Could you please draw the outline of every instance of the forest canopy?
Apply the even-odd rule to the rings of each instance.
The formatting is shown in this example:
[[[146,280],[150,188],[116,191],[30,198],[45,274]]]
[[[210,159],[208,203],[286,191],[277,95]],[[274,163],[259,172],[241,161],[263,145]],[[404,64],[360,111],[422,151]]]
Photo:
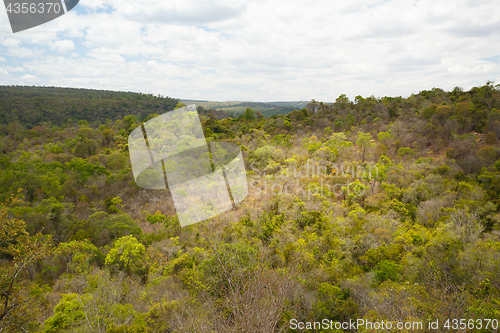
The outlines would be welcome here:
[[[49,87],[0,87],[0,332],[294,332],[289,322],[342,321],[361,319],[390,322],[423,322],[461,318],[475,325],[471,332],[496,332],[495,327],[477,326],[478,321],[500,319],[500,86],[490,82],[466,91],[458,87],[449,92],[435,87],[407,97],[357,97],[352,101],[342,93],[333,104],[314,100],[287,114],[264,115],[249,108],[239,114],[201,107],[197,108],[206,139],[237,143],[243,152],[250,192],[241,206],[206,221],[180,229],[169,190],[144,190],[134,184],[128,150],[128,134],[147,120],[181,106],[178,99],[143,94]],[[347,332],[369,332],[364,326]],[[320,332],[342,332],[328,328]]]

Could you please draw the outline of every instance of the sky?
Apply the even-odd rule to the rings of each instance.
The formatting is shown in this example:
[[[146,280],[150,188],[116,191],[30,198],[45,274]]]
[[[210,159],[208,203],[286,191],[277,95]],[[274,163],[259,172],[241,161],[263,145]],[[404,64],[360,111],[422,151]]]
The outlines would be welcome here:
[[[368,1],[296,0],[81,0],[73,10],[55,20],[22,32],[12,33],[5,7],[0,8],[0,85],[32,85],[85,88],[158,94],[175,98],[220,101],[287,101],[310,100],[333,102],[340,94],[345,94],[352,100],[357,96],[406,96],[437,87],[448,91],[458,86],[466,90],[490,81],[500,83],[500,8],[496,0],[417,0]]]

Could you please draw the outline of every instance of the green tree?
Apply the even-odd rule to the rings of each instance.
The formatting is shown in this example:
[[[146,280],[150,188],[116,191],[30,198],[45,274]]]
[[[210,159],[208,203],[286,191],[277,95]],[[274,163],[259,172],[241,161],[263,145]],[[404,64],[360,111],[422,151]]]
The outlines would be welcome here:
[[[356,145],[361,149],[362,155],[362,161],[364,164],[367,147],[368,148],[375,146],[372,139],[372,135],[370,133],[366,133],[359,131],[358,133],[358,137],[356,141]]]
[[[340,155],[341,157],[341,152],[346,148],[351,147],[353,146],[352,142],[348,141],[346,136],[344,132],[340,132],[336,133],[332,133],[331,137],[330,138],[325,144],[326,149],[330,150],[332,155],[329,161],[335,161]]]
[[[105,260],[106,265],[117,265],[119,269],[124,271],[129,274],[134,273],[139,273],[144,267],[144,262],[145,246],[139,242],[134,236],[130,235],[122,237],[115,241],[114,245],[106,257]]]
[[[352,142],[348,141],[346,136],[344,132],[340,132],[336,133],[333,133],[330,138],[330,140],[328,140],[326,144],[335,147],[339,148],[350,147],[352,146]]]
[[[377,265],[374,271],[375,273],[375,279],[380,282],[383,282],[387,280],[398,281],[399,277],[399,273],[400,269],[397,264],[388,260],[384,260],[377,264]]]
[[[402,156],[406,156],[415,155],[415,151],[410,148],[406,147],[401,147],[398,151],[398,155],[404,157]]]
[[[83,220],[73,223],[71,230],[72,240],[81,240],[90,239],[93,244],[97,246],[102,246],[110,244],[115,239],[132,234],[139,235],[143,232],[136,222],[127,213],[119,214],[109,214],[103,211],[99,211],[89,216],[88,220]]]
[[[272,155],[275,150],[275,147],[268,145],[261,147],[258,148],[254,151],[249,154],[249,160],[251,164],[256,164],[255,166],[262,168],[266,167],[269,163],[271,161]]]
[[[174,109],[174,110],[182,108],[188,106],[184,103],[180,102],[178,102]]]
[[[0,332],[14,332],[25,331],[32,325],[38,311],[38,305],[41,300],[39,289],[36,283],[23,278],[28,271],[33,271],[35,262],[51,254],[51,237],[38,234],[31,236],[26,229],[25,222],[16,218],[8,218],[9,211],[14,206],[22,202],[13,196],[0,206],[0,252],[6,260],[0,263]]]
[[[122,213],[121,209],[119,208],[123,208],[122,201],[122,200],[119,196],[117,197],[107,197],[104,201],[104,206],[106,207],[106,211],[109,213],[114,214],[118,214]]]
[[[97,165],[92,164],[87,162],[85,159],[76,157],[70,161],[65,163],[66,168],[77,173],[77,180],[79,184],[85,183],[89,177],[93,176],[102,175],[109,175],[110,172],[104,167]]]
[[[83,136],[80,136],[74,150],[75,155],[82,158],[86,158],[95,154],[98,146],[96,141]]]
[[[61,294],[62,298],[59,302],[54,308],[54,315],[46,320],[44,325],[45,325],[44,333],[53,333],[60,332],[69,328],[74,327],[78,327],[82,323],[85,318],[85,314],[83,310],[82,311],[82,306],[78,299],[78,295],[74,293],[68,294]]]
[[[388,142],[394,137],[391,133],[390,129],[388,132],[379,132],[377,135],[377,139],[383,144],[387,146]]]
[[[111,153],[111,154],[107,156],[107,168],[114,171],[120,170],[126,167],[127,165],[127,158],[124,153],[123,153],[119,151],[115,151]]]
[[[87,240],[82,241],[72,241],[65,243],[60,243],[55,251],[58,256],[64,261],[66,268],[66,273],[70,273],[81,274],[88,272],[90,269],[90,261],[97,256],[99,251],[98,248],[91,243]]]
[[[346,109],[350,102],[348,96],[347,98],[346,94],[341,94],[336,100],[335,104],[342,110]]]
[[[76,332],[95,332],[101,333],[110,332],[113,327],[118,327],[123,325],[130,326],[134,326],[135,318],[139,317],[131,304],[137,301],[136,293],[130,292],[139,287],[133,280],[124,278],[123,274],[119,275],[114,278],[102,271],[97,271],[97,273],[87,277],[82,286],[86,293],[84,294],[76,294],[76,297],[70,296],[69,303],[64,305],[73,307],[73,312],[70,316],[67,310],[61,318],[66,319],[67,326],[77,326]],[[80,313],[84,313],[84,320],[80,321]],[[65,306],[58,312],[63,312]],[[138,330],[134,332],[142,332]]]
[[[247,108],[244,113],[243,115],[244,119],[247,119],[245,120],[249,121],[255,120],[254,114],[254,110],[250,108]]]

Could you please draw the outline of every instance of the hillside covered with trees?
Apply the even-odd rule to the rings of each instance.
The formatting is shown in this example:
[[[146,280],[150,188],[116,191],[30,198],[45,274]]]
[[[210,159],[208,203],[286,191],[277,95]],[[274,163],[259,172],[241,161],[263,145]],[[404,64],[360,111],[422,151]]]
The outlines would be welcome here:
[[[232,102],[228,101],[224,102],[200,101],[192,100],[181,100],[182,103],[189,105],[194,104],[198,106],[201,106],[208,110],[228,113],[234,117],[243,114],[247,108],[250,108],[256,112],[260,113],[267,118],[269,118],[274,115],[287,114],[296,110],[300,110],[307,105],[308,101],[286,102]]]
[[[162,113],[173,110],[179,101],[173,98],[130,92],[120,92],[84,89],[45,87],[15,86],[0,86],[0,124],[5,124],[17,122],[29,129],[46,124],[60,126],[65,124],[70,125],[73,121],[85,120],[89,122],[99,122],[103,123],[108,119],[113,120],[120,119],[128,115],[133,115],[143,118],[152,113]]]
[[[180,228],[168,191],[141,189],[134,184],[128,153],[127,136],[143,122],[181,105],[178,100],[142,94],[65,90],[65,98],[57,98],[63,88],[41,88],[36,94],[31,87],[0,87],[0,332],[372,332],[368,327],[340,328],[292,329],[290,322],[343,321],[362,319],[381,322],[423,322],[424,329],[412,328],[404,332],[429,332],[427,322],[463,319],[475,326],[467,332],[497,332],[492,322],[486,328],[486,321],[500,318],[500,86],[490,82],[467,91],[457,88],[449,92],[436,88],[406,97],[357,97],[352,101],[342,94],[331,104],[312,100],[303,109],[268,118],[248,107],[238,118],[198,109],[207,139],[237,143],[243,151],[250,191],[242,205],[207,221]],[[449,331],[460,331],[450,323]]]

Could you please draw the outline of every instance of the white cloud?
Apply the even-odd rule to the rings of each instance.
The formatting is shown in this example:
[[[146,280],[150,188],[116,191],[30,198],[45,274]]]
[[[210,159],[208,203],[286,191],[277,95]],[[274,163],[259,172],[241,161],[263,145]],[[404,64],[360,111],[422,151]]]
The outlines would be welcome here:
[[[78,5],[77,6],[85,7],[92,10],[100,9],[105,8],[105,1],[101,0],[83,0],[85,1],[80,1]]]
[[[75,49],[75,45],[74,45],[73,41],[65,39],[66,40],[59,40],[54,42],[50,44],[51,49],[63,54],[67,53]]]
[[[16,38],[9,37],[7,38],[1,38],[0,36],[0,45],[2,45],[4,49],[5,53],[3,54],[19,58],[30,58],[34,56],[35,52],[31,49],[23,47],[21,47],[22,43],[20,39]]]
[[[12,67],[21,66],[35,75],[40,84],[151,92],[177,97],[222,100],[305,100],[313,98],[331,102],[343,92],[351,98],[357,95],[406,95],[434,87],[450,89],[458,85],[467,89],[488,80],[500,80],[500,63],[486,60],[498,54],[500,47],[500,10],[494,1],[445,0],[385,1],[354,0],[347,3],[337,3],[327,0],[219,1],[193,0],[161,2],[150,0],[132,3],[124,0],[86,0],[66,15],[32,31],[58,31],[57,34],[12,34],[0,36],[1,52],[10,57],[6,62]],[[68,57],[55,57],[53,52],[72,55]],[[11,77],[14,83],[22,78]]]
[[[5,69],[9,72],[25,72],[25,69],[22,67],[16,66],[18,67],[6,67]]]
[[[9,84],[4,80],[9,80],[11,78],[9,73],[8,72],[5,68],[0,67],[0,82],[3,84]]]
[[[21,76],[21,83],[24,85],[32,85],[37,83],[40,82],[39,78],[36,77],[36,76],[28,74]]]
[[[246,6],[247,1],[237,0],[218,0],[220,1],[204,0],[193,1],[191,0],[173,0],[166,2],[160,2],[153,0],[147,0],[141,1],[140,7],[129,1],[119,0],[110,2],[118,14],[121,15],[127,19],[148,24],[155,23],[170,23],[196,25],[205,24],[212,22],[222,21],[236,17],[242,13]]]

